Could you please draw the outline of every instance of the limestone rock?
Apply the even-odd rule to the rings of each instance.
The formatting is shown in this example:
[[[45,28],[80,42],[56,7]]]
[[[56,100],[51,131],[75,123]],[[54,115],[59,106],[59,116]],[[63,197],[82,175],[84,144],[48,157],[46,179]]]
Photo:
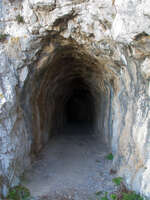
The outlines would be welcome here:
[[[150,78],[150,59],[148,58],[146,58],[142,64],[142,71],[146,79]]]
[[[90,89],[96,106],[95,117],[95,133],[103,132],[102,137],[111,148],[115,156],[113,163],[119,174],[125,178],[127,186],[139,192],[150,199],[150,187],[149,178],[150,170],[149,166],[150,158],[149,140],[150,136],[149,126],[150,114],[150,85],[149,81],[150,75],[150,15],[149,0],[56,0],[29,0],[19,1],[15,0],[13,1],[0,1],[0,33],[8,34],[7,40],[0,43],[0,154],[0,191],[5,197],[8,188],[18,183],[18,178],[29,165],[33,154],[39,152],[49,137],[48,133],[55,129],[57,122],[61,128],[65,120],[63,113],[63,104],[67,98],[71,93],[68,85],[74,87],[70,80],[78,75],[83,78]],[[18,24],[15,16],[19,14],[24,17],[25,24]]]

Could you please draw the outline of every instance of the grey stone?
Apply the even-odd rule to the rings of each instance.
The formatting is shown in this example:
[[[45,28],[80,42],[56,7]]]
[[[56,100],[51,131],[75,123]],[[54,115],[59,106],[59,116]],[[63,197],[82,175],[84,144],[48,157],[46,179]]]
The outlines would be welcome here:
[[[53,110],[63,106],[56,99],[62,100],[65,94],[65,98],[70,90],[65,88],[65,84],[64,80],[78,72],[84,79],[90,87],[95,100],[96,110],[96,119],[94,127],[95,134],[102,132],[101,137],[111,149],[115,156],[113,163],[113,167],[117,169],[119,175],[124,177],[128,187],[132,188],[146,197],[150,198],[149,168],[150,156],[149,142],[150,134],[149,128],[150,112],[150,85],[149,81],[150,77],[150,33],[149,0],[141,1],[121,0],[115,1],[113,6],[111,0],[85,0],[79,1],[67,0],[51,0],[47,1],[43,0],[26,0],[20,3],[16,0],[10,3],[2,4],[2,0],[0,0],[0,17],[6,22],[2,32],[10,34],[6,41],[0,43],[0,145],[0,164],[3,168],[3,172],[0,168],[0,181],[3,173],[2,180],[0,187],[4,188],[2,192],[5,197],[7,189],[17,182],[18,178],[29,165],[32,158],[31,148],[38,153],[48,140],[51,130],[55,130],[52,119],[55,115],[55,121],[61,126],[66,120],[62,112],[57,113],[57,118]],[[16,13],[20,13],[24,18],[25,24],[19,24],[16,21]],[[68,67],[66,60],[72,58],[80,64],[71,63]],[[64,59],[66,67],[59,62]],[[0,28],[4,25],[0,22]],[[11,183],[7,180],[11,177]]]

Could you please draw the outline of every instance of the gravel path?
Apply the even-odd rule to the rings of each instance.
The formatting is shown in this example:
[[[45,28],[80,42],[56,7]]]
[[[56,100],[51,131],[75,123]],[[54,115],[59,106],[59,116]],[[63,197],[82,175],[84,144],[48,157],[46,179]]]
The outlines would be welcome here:
[[[61,200],[82,200],[95,199],[95,193],[99,191],[107,191],[112,192],[116,190],[115,186],[112,182],[113,175],[109,174],[111,167],[112,161],[107,160],[106,156],[109,152],[109,150],[105,144],[101,143],[100,138],[90,134],[90,129],[82,127],[79,128],[75,127],[70,127],[65,130],[65,134],[61,134],[53,137],[49,143],[41,153],[37,159],[32,166],[32,168],[25,173],[24,181],[24,185],[29,188],[33,197],[41,197],[38,199]]]

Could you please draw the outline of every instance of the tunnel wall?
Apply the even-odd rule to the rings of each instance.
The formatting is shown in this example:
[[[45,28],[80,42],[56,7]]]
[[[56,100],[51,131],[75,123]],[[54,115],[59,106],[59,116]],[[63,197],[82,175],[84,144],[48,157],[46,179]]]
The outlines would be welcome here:
[[[134,190],[149,198],[150,196],[150,188],[149,179],[150,171],[149,164],[150,160],[149,149],[149,109],[150,87],[149,81],[150,77],[149,69],[150,63],[149,55],[150,49],[149,9],[149,1],[116,1],[112,4],[112,0],[98,1],[62,1],[48,1],[46,5],[44,1],[34,1],[30,0],[30,3],[26,0],[18,2],[14,0],[5,4],[0,0],[0,10],[2,6],[0,26],[0,31],[9,35],[4,42],[0,41],[0,108],[0,193],[6,195],[9,187],[19,183],[19,177],[26,167],[30,166],[35,146],[37,146],[36,150],[40,150],[43,144],[48,140],[47,127],[52,128],[48,124],[53,117],[46,118],[40,118],[44,114],[39,112],[39,106],[42,107],[42,90],[38,90],[40,85],[42,89],[42,80],[48,80],[37,76],[39,71],[41,76],[48,67],[47,63],[52,63],[55,55],[54,50],[66,45],[77,47],[75,52],[81,52],[80,56],[85,55],[95,62],[95,66],[101,66],[100,70],[96,74],[102,73],[102,79],[98,76],[94,76],[94,83],[91,78],[90,84],[93,88],[101,88],[100,99],[102,98],[104,102],[100,106],[97,102],[97,108],[102,111],[102,105],[106,104],[106,112],[104,121],[97,121],[97,131],[103,127],[105,134],[104,139],[112,149],[113,154],[115,155],[113,164],[119,175],[125,178],[126,184],[129,188]],[[24,24],[19,24],[16,20],[16,15],[22,13],[24,20]],[[56,103],[52,101],[47,112],[52,113]],[[103,118],[97,112],[97,119]],[[38,94],[39,91],[41,99],[35,98]],[[41,119],[47,122],[41,124]],[[30,125],[34,119],[34,126]],[[94,94],[98,96],[97,89]],[[43,125],[42,133],[40,126]],[[36,141],[34,135],[38,136]],[[41,141],[41,135],[44,136]]]

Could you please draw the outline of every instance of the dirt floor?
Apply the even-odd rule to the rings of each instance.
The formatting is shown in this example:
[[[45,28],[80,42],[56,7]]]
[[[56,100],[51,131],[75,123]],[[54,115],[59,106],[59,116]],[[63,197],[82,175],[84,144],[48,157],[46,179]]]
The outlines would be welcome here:
[[[116,190],[116,188],[112,182],[113,175],[110,172],[112,161],[105,158],[110,152],[106,145],[101,142],[101,137],[96,136],[92,134],[92,130],[88,127],[82,126],[75,126],[71,125],[73,126],[69,126],[58,135],[52,137],[47,145],[40,154],[35,162],[33,163],[32,168],[25,172],[23,184],[30,189],[32,196],[44,200],[70,200],[81,200],[96,199],[96,192],[101,191],[107,191],[112,192]]]

